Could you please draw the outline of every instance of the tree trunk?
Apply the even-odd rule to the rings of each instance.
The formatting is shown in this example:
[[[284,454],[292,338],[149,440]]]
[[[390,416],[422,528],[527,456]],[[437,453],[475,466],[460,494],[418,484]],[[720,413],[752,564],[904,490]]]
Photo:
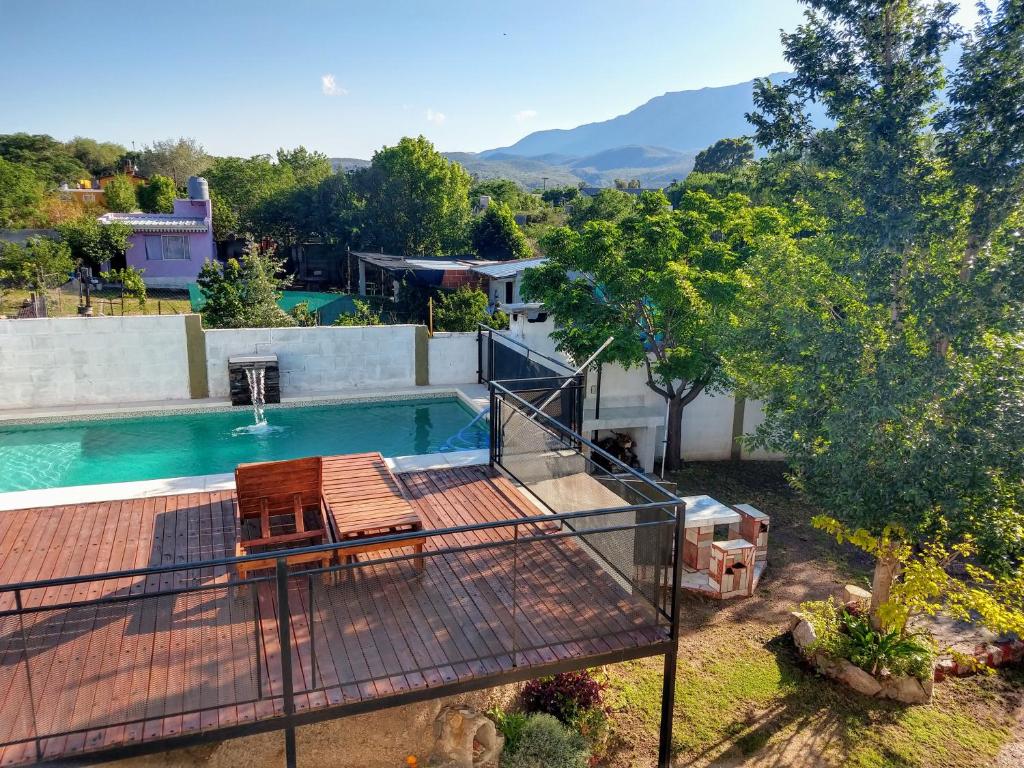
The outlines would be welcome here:
[[[682,426],[681,422],[684,406],[683,397],[678,394],[668,399],[668,422],[666,426],[665,471],[674,471],[682,468],[682,458],[681,454],[682,440]]]
[[[881,622],[877,611],[881,605],[889,600],[892,586],[899,573],[900,564],[893,555],[884,555],[877,558],[873,575],[870,608],[870,620],[872,627],[876,630],[882,630]]]

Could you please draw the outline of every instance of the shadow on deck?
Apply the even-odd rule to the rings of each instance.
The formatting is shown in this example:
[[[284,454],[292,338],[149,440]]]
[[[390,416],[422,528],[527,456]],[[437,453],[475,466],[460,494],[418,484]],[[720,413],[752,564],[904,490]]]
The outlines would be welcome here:
[[[671,624],[660,586],[670,582],[676,519],[668,513],[585,512],[545,520],[517,486],[489,466],[400,474],[403,493],[420,514],[428,536],[422,572],[412,554],[393,550],[325,571],[271,571],[240,582],[234,578],[235,496],[230,492],[161,497],[0,513],[0,585],[0,630],[0,765],[14,765],[176,746],[200,739],[220,739],[526,679],[555,671],[669,652]]]

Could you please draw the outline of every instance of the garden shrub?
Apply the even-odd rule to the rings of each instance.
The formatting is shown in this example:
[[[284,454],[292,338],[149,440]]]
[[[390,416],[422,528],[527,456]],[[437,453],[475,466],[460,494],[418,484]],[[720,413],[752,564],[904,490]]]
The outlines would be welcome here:
[[[845,659],[873,675],[913,676],[923,680],[930,678],[934,659],[934,649],[924,636],[906,634],[897,630],[879,632],[871,628],[869,617],[853,609],[838,605],[832,597],[825,601],[804,602],[800,607],[800,615],[811,624],[817,639],[807,650],[811,653],[822,652],[829,656]]]
[[[553,716],[546,714],[533,714],[526,720],[515,751],[510,754],[507,750],[501,759],[501,768],[589,768],[589,754],[583,737],[578,733],[566,727]]]
[[[611,730],[608,715],[604,709],[599,707],[583,709],[573,716],[570,727],[579,732],[583,738],[588,748],[592,762],[596,759],[602,758],[606,753]]]
[[[593,678],[589,671],[584,670],[576,672],[567,672],[530,681],[523,687],[522,698],[527,712],[551,714],[563,723],[571,725],[576,717],[583,711],[597,707],[601,704],[604,685]]]
[[[518,749],[528,718],[527,714],[520,712],[507,712],[499,708],[493,708],[486,713],[495,723],[497,728],[505,739],[504,751],[508,754],[514,753]]]

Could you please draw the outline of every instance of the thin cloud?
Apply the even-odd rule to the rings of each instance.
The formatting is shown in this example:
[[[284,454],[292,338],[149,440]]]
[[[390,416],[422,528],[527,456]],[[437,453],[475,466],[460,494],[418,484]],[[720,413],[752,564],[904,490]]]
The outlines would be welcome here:
[[[530,109],[524,109],[514,114],[513,116],[516,122],[521,124],[535,118],[538,114],[536,110]]]
[[[331,96],[342,96],[347,94],[348,92],[345,88],[339,85],[336,81],[335,74],[327,73],[321,76],[321,88],[324,95]]]
[[[444,123],[446,119],[446,115],[429,107],[426,111],[426,119],[430,122],[436,125],[440,125]]]

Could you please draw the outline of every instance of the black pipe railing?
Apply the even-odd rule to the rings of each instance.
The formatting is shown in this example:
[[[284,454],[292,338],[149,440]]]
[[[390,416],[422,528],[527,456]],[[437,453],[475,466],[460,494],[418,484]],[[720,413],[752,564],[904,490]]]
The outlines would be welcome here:
[[[360,544],[393,546],[375,558],[348,562],[343,552],[351,543],[334,543],[244,557],[230,557],[0,585],[0,672],[8,683],[0,717],[0,746],[25,745],[42,762],[47,739],[82,737],[99,729],[140,727],[156,718],[200,719],[210,670],[216,670],[214,706],[246,707],[255,713],[251,721],[233,728],[232,735],[307,722],[311,706],[328,712],[356,697],[364,712],[381,670],[345,667],[339,651],[367,621],[411,651],[415,658],[402,660],[401,677],[431,687],[469,686],[465,673],[449,680],[444,669],[463,666],[488,685],[525,675],[517,670],[554,669],[551,648],[591,648],[594,659],[632,658],[646,648],[662,652],[678,638],[678,567],[683,519],[683,503],[501,384],[492,383],[491,446],[495,467],[522,470],[509,429],[524,424],[530,436],[538,428],[562,460],[574,459],[607,492],[603,504],[562,510],[550,495],[536,492],[537,482],[521,484],[553,512],[364,539]],[[122,688],[97,677],[99,661],[90,655],[115,653],[105,642],[159,645],[163,654],[180,654],[165,688],[154,682]],[[78,692],[64,687],[86,679],[115,704],[68,711]],[[117,676],[142,671],[148,681],[158,681],[171,667],[155,653],[117,668]],[[331,567],[291,570],[287,559],[296,554],[338,552]],[[233,574],[239,564],[270,558],[276,563],[271,572],[238,580]],[[617,473],[630,476],[631,497],[617,481],[578,449],[603,455]],[[423,536],[429,544],[423,553],[401,551],[402,543]],[[441,646],[433,633],[457,638],[468,632],[468,620],[477,636]],[[87,634],[90,653],[68,653],[66,644],[82,642]],[[586,653],[559,661],[565,668],[586,664]],[[633,597],[631,621],[622,620],[622,599]],[[201,671],[190,670],[184,659],[202,659]],[[292,734],[286,738],[286,757],[294,756]],[[229,632],[231,643],[216,642],[217,632]],[[403,694],[413,701],[424,697],[422,689]],[[63,666],[59,677],[51,673],[58,655]],[[129,689],[137,700],[115,703]],[[430,652],[414,649],[416,642],[428,643]],[[546,478],[558,484],[557,471]]]

